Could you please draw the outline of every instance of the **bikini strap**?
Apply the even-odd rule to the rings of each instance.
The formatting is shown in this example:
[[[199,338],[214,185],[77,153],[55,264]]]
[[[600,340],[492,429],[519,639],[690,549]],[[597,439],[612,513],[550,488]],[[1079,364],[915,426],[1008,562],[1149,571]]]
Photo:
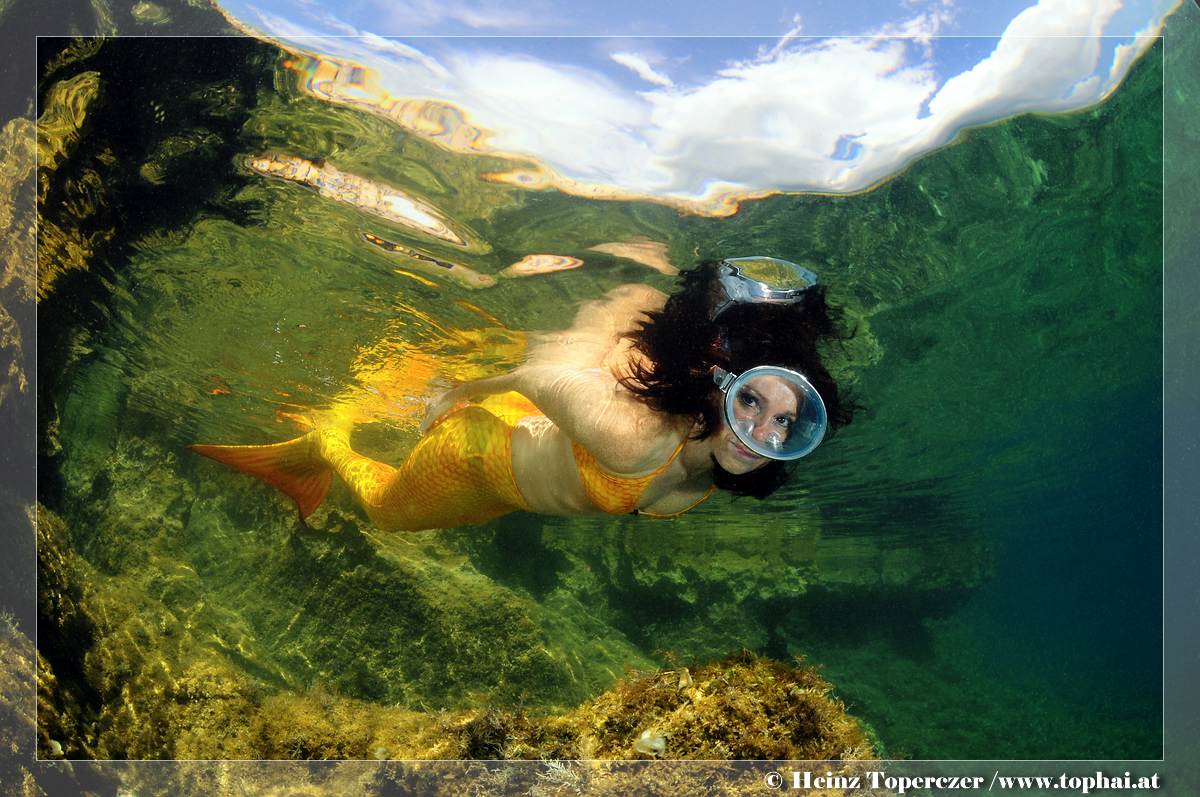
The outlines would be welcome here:
[[[686,433],[668,459],[652,473],[656,476],[660,474],[668,468],[680,455],[689,438]]]
[[[635,510],[635,514],[657,519],[674,519],[690,511],[704,502],[708,500],[716,489],[716,485],[711,485],[707,491],[698,499],[694,502],[686,507],[676,512],[663,514],[656,513],[645,510]]]

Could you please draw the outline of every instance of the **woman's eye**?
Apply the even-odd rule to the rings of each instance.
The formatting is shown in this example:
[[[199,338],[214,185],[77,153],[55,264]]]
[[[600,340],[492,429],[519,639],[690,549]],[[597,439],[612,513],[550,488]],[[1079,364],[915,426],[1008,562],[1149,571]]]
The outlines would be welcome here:
[[[757,408],[757,399],[752,395],[745,393],[739,394],[739,399],[743,405],[752,408]]]
[[[792,423],[792,419],[785,416],[778,416],[775,420],[776,424],[785,429],[789,429]]]

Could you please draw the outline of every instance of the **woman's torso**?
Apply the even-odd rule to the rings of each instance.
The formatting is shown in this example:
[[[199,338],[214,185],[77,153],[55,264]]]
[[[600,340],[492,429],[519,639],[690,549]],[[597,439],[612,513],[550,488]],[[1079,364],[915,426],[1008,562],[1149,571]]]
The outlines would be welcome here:
[[[519,489],[532,511],[558,515],[593,515],[606,513],[589,495],[580,474],[580,463],[570,438],[543,415],[524,417],[513,430],[512,454],[514,475]],[[674,453],[686,432],[681,429],[677,438],[648,441],[646,447],[662,453],[658,465],[639,473],[608,473],[632,484],[628,485],[638,497],[631,507],[619,511],[644,510],[653,514],[671,515],[688,509],[709,492],[709,486],[691,479]],[[643,488],[637,483],[652,475]],[[597,463],[591,467],[603,467]]]
[[[609,512],[644,510],[652,514],[671,515],[688,509],[710,493],[711,481],[703,474],[690,476],[677,455],[692,426],[691,420],[666,416],[633,399],[617,377],[631,373],[631,363],[641,358],[625,336],[646,312],[661,309],[667,296],[647,286],[627,285],[610,292],[605,300],[584,305],[570,330],[547,338],[531,355],[531,359],[554,363],[561,368],[609,381],[616,400],[608,407],[618,407],[643,434],[636,435],[635,451],[574,451],[573,441],[562,429],[540,414],[531,414],[515,424],[512,441],[513,470],[517,484],[532,511],[563,515],[587,515],[607,512],[597,502],[607,505]],[[618,460],[626,464],[623,468],[605,468],[604,463]],[[580,406],[580,414],[603,411],[591,406]],[[587,486],[580,474],[581,467],[588,471]]]

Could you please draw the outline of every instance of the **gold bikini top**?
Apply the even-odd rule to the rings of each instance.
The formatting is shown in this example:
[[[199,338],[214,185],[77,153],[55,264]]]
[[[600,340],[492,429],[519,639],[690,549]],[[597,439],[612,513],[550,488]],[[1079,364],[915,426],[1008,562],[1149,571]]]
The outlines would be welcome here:
[[[654,479],[662,473],[677,459],[688,439],[685,435],[668,459],[652,472],[641,476],[633,477],[618,476],[603,469],[591,453],[579,443],[572,441],[572,451],[586,496],[601,510],[610,514],[626,514],[633,512],[659,518],[671,518],[685,513],[709,498],[715,489],[715,484],[697,501],[678,512],[667,514],[659,514],[638,510],[637,505],[642,495]]]

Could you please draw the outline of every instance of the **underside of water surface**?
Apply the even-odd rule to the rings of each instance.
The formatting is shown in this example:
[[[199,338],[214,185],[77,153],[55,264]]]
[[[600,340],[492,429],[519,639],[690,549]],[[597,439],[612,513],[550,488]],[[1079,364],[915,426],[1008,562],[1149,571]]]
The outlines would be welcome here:
[[[108,758],[381,757],[529,754],[533,747],[438,747],[435,717],[490,710],[497,716],[564,717],[611,691],[630,671],[692,673],[745,651],[783,663],[816,665],[879,753],[908,758],[1158,758],[1161,754],[1162,47],[1153,49],[1105,105],[1062,117],[1023,116],[969,132],[872,191],[852,196],[777,196],[747,201],[729,218],[694,217],[653,202],[596,201],[496,182],[511,162],[450,152],[378,115],[311,97],[296,59],[250,38],[43,40],[39,54],[39,617],[40,753]],[[720,495],[676,522],[637,517],[566,519],[520,513],[480,526],[395,535],[377,531],[340,486],[307,522],[273,489],[191,453],[188,444],[286,441],[315,410],[352,420],[356,449],[396,465],[412,445],[431,389],[516,366],[532,334],[566,328],[580,304],[626,282],[672,290],[674,273],[703,259],[760,253],[792,258],[816,269],[856,336],[827,353],[833,372],[861,406],[853,423],[796,466],[788,486],[766,501]]]

